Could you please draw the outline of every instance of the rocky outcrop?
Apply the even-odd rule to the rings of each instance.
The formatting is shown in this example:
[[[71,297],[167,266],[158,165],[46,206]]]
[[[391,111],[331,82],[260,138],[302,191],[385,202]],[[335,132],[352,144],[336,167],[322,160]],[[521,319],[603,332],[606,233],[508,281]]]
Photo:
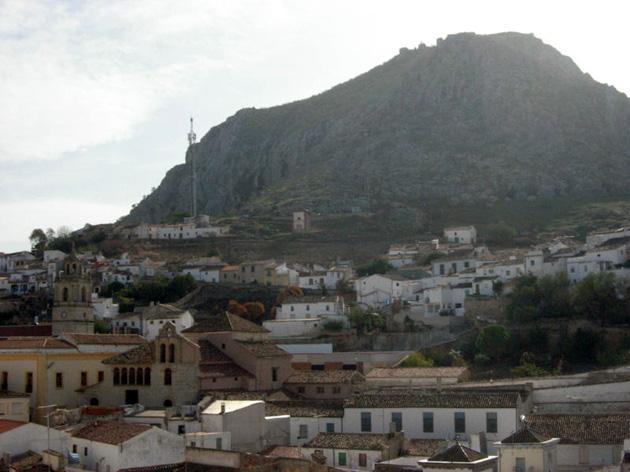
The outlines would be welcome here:
[[[415,207],[429,203],[493,202],[563,195],[601,195],[625,193],[630,179],[630,101],[625,95],[581,72],[572,60],[531,35],[506,33],[484,36],[466,33],[449,36],[432,47],[402,49],[396,57],[364,74],[319,95],[301,101],[266,109],[244,109],[209,131],[188,153],[195,152],[199,181],[199,212],[218,214],[237,209],[242,212],[283,213],[301,206],[327,212],[336,212],[351,207],[370,209],[385,203],[399,207]],[[158,188],[129,214],[127,221],[159,221],[175,212],[190,208],[189,166],[184,164],[171,168]]]

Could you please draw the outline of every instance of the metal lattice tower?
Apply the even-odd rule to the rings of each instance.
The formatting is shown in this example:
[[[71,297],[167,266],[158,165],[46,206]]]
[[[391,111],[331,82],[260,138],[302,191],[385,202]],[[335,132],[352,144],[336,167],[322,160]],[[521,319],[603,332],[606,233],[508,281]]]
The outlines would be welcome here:
[[[195,218],[197,215],[197,195],[196,174],[195,157],[193,144],[197,143],[196,142],[196,135],[193,129],[193,119],[191,116],[190,121],[190,131],[188,134],[188,139],[190,152],[191,172],[191,215]]]

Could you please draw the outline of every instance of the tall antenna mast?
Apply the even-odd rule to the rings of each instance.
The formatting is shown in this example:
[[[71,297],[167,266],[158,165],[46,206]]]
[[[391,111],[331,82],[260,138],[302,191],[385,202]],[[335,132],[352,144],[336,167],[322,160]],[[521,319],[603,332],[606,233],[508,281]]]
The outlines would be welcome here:
[[[194,154],[194,148],[193,146],[196,142],[196,135],[193,129],[193,119],[191,116],[190,121],[190,131],[188,134],[188,139],[190,152],[191,172],[191,216],[196,218],[197,214],[197,199],[196,170]]]

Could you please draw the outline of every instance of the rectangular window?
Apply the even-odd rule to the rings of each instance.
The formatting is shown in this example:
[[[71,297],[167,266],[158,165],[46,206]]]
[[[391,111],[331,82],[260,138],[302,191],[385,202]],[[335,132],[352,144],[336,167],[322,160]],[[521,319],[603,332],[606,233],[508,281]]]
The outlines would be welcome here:
[[[297,388],[298,393],[305,393],[305,387],[301,386]]]
[[[75,444],[73,444],[72,449],[72,453],[76,454],[78,450],[77,449],[77,445]]]
[[[496,433],[498,432],[498,428],[497,413],[495,412],[489,412],[487,413],[486,414],[486,432],[489,433]]]
[[[98,382],[103,382],[104,380],[104,371],[98,371]]]
[[[319,394],[324,394],[325,392],[325,391],[324,387],[319,386],[317,387],[316,388],[316,392]]]
[[[332,390],[334,394],[340,394],[341,392],[341,387],[337,386],[334,386]]]
[[[434,431],[434,416],[432,412],[423,412],[423,432],[428,433],[433,433]]]
[[[178,425],[178,434],[182,435],[186,433],[186,430],[185,425]]]
[[[217,438],[216,441],[216,449],[218,450],[222,450],[222,438]]]
[[[57,372],[56,375],[56,388],[61,389],[63,388],[63,373],[59,372]]]
[[[371,432],[372,430],[371,417],[371,413],[369,412],[361,412],[361,432]]]
[[[334,433],[335,431],[335,427],[334,423],[326,423],[326,432],[329,433]]]
[[[33,373],[31,372],[27,372],[26,374],[25,387],[25,393],[32,393],[33,389]]]
[[[83,386],[87,386],[87,372],[83,371],[82,371],[80,375],[80,384],[83,388]]]
[[[298,439],[306,439],[308,436],[308,425],[304,424],[301,424],[300,426],[299,424]]]
[[[465,420],[465,413],[463,412],[455,412],[454,415],[454,421],[455,433],[465,433],[466,429]]]
[[[526,470],[526,465],[525,458],[520,457],[516,457],[515,460],[515,472],[525,472]]]
[[[88,454],[88,448],[86,447],[84,447],[84,456],[87,456]]]
[[[0,389],[4,391],[8,390],[8,372],[4,371],[2,373],[2,377]]]
[[[272,378],[272,382],[277,382],[278,380],[278,368],[276,367],[272,367],[271,370]]]
[[[347,456],[346,452],[339,452],[338,455],[338,465],[341,466],[346,466],[347,464]]]
[[[359,456],[359,467],[367,467],[367,455],[364,453],[360,453]]]
[[[402,430],[402,413],[398,412],[393,412],[391,415],[391,422],[394,423],[396,432],[401,432]]]

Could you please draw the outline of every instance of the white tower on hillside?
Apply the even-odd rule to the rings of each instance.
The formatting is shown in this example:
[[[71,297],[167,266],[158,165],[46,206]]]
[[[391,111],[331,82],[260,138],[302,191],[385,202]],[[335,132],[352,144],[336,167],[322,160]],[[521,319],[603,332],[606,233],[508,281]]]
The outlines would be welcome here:
[[[193,143],[194,145],[196,142],[196,135],[193,129],[193,119],[191,116],[190,121],[190,131],[188,134],[188,139],[190,152],[191,172],[191,216],[196,218],[197,214],[197,199],[196,192],[197,194],[196,177],[196,172]]]

